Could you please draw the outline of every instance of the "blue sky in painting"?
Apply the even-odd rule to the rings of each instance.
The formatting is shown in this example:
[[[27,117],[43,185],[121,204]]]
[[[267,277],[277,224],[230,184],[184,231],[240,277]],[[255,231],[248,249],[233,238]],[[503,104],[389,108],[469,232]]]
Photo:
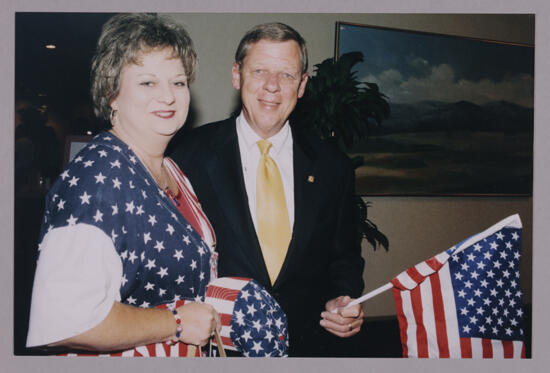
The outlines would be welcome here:
[[[534,48],[458,37],[340,24],[339,54],[358,50],[363,53],[365,61],[355,66],[359,80],[378,83],[381,91],[390,97],[391,102],[400,103],[411,103],[426,100],[453,102],[465,100],[480,104],[495,101],[504,100],[528,107],[533,107],[534,77]]]

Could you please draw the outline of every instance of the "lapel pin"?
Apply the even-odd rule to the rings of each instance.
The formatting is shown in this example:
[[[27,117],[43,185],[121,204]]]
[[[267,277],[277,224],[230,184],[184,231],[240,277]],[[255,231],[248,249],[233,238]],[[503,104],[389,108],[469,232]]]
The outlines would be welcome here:
[[[315,179],[313,175],[309,175],[307,179],[307,180],[309,183],[313,183],[315,180]]]

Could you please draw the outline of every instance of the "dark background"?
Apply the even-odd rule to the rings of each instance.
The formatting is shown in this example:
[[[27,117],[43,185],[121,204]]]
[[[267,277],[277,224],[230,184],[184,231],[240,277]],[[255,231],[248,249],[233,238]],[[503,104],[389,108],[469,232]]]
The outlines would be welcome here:
[[[24,117],[19,110],[30,107],[37,108],[44,114],[48,127],[53,128],[57,142],[51,142],[44,151],[56,154],[60,163],[66,136],[75,135],[92,134],[97,132],[100,124],[93,115],[89,89],[89,77],[90,63],[103,23],[113,14],[69,13],[15,13],[15,120],[16,132]],[[38,182],[41,175],[36,178],[22,176],[25,181],[20,182],[21,178],[17,173],[27,173],[26,166],[32,164],[29,159],[26,164],[18,152],[21,148],[16,140],[16,173],[14,225],[14,351],[15,355],[40,354],[40,352],[27,350],[25,345],[32,287],[37,254],[39,232],[43,211],[46,186]],[[47,49],[46,44],[56,44],[56,49]],[[62,168],[59,163],[57,172]]]

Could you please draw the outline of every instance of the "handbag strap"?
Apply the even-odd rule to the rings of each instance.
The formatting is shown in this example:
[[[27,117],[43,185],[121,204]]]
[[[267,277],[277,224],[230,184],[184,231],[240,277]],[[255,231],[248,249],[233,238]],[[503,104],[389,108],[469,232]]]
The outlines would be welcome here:
[[[221,339],[217,330],[218,329],[215,329],[214,333],[218,350],[220,357],[227,357]]]

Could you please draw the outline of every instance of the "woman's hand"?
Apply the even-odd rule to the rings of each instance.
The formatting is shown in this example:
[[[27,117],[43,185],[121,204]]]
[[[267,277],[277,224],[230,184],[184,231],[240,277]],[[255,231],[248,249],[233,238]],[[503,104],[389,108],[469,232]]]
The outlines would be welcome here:
[[[188,344],[203,346],[208,342],[215,330],[221,331],[221,323],[219,315],[213,307],[208,304],[191,302],[177,308],[177,311],[181,319],[182,331],[180,336],[180,340]]]

